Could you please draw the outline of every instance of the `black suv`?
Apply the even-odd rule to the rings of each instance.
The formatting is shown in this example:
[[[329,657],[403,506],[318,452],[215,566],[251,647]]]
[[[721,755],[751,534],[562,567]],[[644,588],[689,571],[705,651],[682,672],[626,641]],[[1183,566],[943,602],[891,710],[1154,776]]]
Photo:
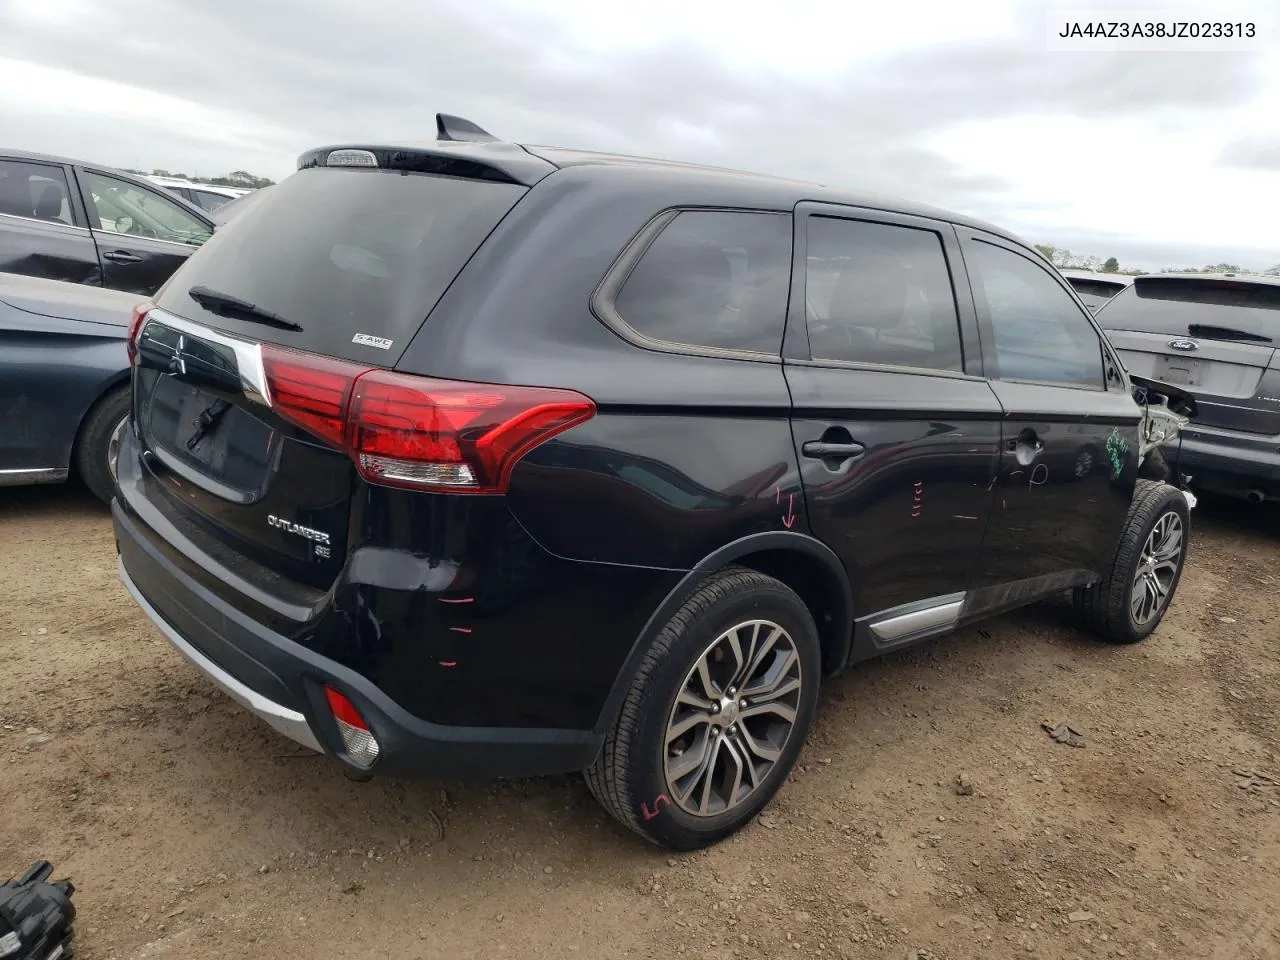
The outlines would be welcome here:
[[[1083,621],[1111,642],[1139,641],[1159,624],[1177,585],[1187,544],[1189,501],[1147,452],[1179,419],[1145,416],[1126,372],[1070,286],[1033,250],[1000,229],[917,205],[887,203],[811,184],[709,168],[499,142],[472,125],[442,117],[438,141],[420,145],[346,145],[303,154],[298,171],[221,229],[134,318],[133,414],[119,446],[114,522],[124,584],[176,647],[239,702],[294,740],[335,757],[352,776],[513,777],[584,769],[591,790],[622,823],[664,846],[692,848],[729,835],[767,804],[794,764],[812,720],[820,679],[853,663],[1068,589]]]
[[[1179,466],[1202,489],[1243,497],[1255,503],[1280,499],[1280,327],[1280,278],[1259,276],[1162,274],[1141,276],[1096,314],[1130,371],[1180,388],[1196,398],[1196,414],[1180,436]]]

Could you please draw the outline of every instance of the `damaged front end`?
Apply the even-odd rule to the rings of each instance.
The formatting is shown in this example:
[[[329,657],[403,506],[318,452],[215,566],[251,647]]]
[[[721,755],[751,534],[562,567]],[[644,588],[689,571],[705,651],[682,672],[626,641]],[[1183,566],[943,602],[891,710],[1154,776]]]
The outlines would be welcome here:
[[[1187,488],[1192,478],[1181,473],[1178,467],[1179,434],[1196,412],[1195,399],[1188,393],[1168,384],[1131,374],[1130,377],[1134,399],[1143,408],[1144,414],[1140,437],[1139,460],[1140,476],[1176,483],[1186,496],[1189,507],[1195,508],[1196,498]]]

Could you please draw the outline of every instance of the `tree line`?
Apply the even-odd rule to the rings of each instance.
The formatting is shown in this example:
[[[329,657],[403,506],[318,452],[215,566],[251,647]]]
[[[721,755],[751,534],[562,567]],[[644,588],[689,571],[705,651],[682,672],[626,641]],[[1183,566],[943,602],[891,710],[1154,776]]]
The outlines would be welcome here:
[[[248,189],[257,189],[262,187],[274,185],[275,181],[265,177],[260,177],[245,171],[236,171],[220,176],[206,177],[158,169],[146,171],[125,168],[125,171],[136,175],[170,177],[214,185]]]
[[[1053,265],[1059,269],[1072,269],[1132,276],[1141,276],[1151,272],[1138,269],[1122,269],[1117,258],[1109,257],[1105,259],[1095,256],[1077,256],[1067,249],[1045,244],[1035,244],[1036,249]],[[1280,276],[1280,263],[1261,271],[1252,270],[1235,264],[1217,263],[1198,267],[1162,268],[1159,273],[1180,273],[1259,274],[1267,276]]]

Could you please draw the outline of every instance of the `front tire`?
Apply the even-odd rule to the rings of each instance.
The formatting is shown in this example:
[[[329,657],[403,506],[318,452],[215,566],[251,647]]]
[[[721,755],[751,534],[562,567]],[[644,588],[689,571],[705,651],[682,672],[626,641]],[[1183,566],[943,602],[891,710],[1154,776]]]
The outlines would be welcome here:
[[[776,579],[743,568],[730,568],[708,577],[653,640],[596,762],[584,775],[591,792],[617,820],[649,841],[671,849],[688,850],[710,845],[736,832],[768,804],[788,776],[805,741],[815,709],[821,666],[820,643],[812,615],[796,593]]]
[[[1105,577],[1098,583],[1074,590],[1073,603],[1077,617],[1084,627],[1108,642],[1126,644],[1139,642],[1151,634],[1162,620],[1174,596],[1185,563],[1190,531],[1190,520],[1187,500],[1178,488],[1152,480],[1139,479],[1112,566]]]

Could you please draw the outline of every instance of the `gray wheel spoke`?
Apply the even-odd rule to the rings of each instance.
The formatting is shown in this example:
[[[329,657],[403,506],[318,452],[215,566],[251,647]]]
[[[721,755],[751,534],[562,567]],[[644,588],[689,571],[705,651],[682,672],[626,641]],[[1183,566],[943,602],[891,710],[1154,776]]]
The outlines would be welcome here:
[[[793,638],[779,625],[767,620],[747,620],[719,634],[692,665],[672,704],[665,731],[663,765],[668,792],[675,804],[688,814],[703,817],[717,816],[735,807],[767,783],[794,730],[803,687],[801,663]]]
[[[707,661],[709,652],[700,658],[696,668],[696,673],[702,687],[702,693],[711,700],[719,699],[721,692],[710,676],[709,665]]]
[[[702,768],[710,759],[711,738],[708,730],[688,749],[678,757],[669,759],[667,763],[667,776],[670,785],[676,790],[676,781],[683,780],[696,770]],[[690,784],[687,793],[691,792],[698,778],[694,778],[694,783]]]
[[[798,687],[799,677],[789,678],[788,676],[793,666],[798,664],[798,655],[794,649],[789,649],[773,666],[767,675],[758,684],[741,691],[741,695],[753,701],[763,698],[773,699],[784,695],[791,690],[783,690],[793,680]]]
[[[667,736],[668,744],[684,735],[701,724],[710,724],[713,716],[709,713],[695,712],[668,727]]]
[[[712,708],[713,701],[698,695],[686,687],[682,689],[677,698],[677,706],[681,705],[694,708],[694,709],[709,712]]]
[[[735,737],[723,738],[720,751],[726,760],[726,775],[732,766],[732,777],[726,777],[728,789],[725,795],[726,806],[733,806],[737,799],[743,784],[744,774],[750,766],[749,760],[743,757],[734,741]]]
[[[757,673],[767,657],[776,647],[780,638],[786,637],[785,633],[782,628],[771,624],[772,628],[764,640],[758,643],[754,656],[742,680],[744,686]],[[787,637],[789,652],[794,654],[794,648],[789,646],[791,638]]]
[[[714,782],[716,764],[720,751],[723,738],[717,737],[712,740],[707,761],[694,779],[699,788],[699,796],[697,806],[697,812],[701,815],[707,815]]]
[[[768,715],[775,716],[788,723],[794,723],[796,716],[796,711],[790,706],[780,701],[767,701],[759,703],[753,703],[748,707],[742,710],[740,715],[744,720]]]
[[[775,747],[770,741],[757,739],[743,725],[740,735],[748,750],[757,757],[772,764],[781,756],[781,747]]]
[[[749,788],[753,790],[761,783],[755,767],[755,763],[743,741],[741,732],[736,736],[730,739],[725,745],[724,750],[732,753],[736,761],[740,763],[748,781]]]
[[[744,624],[737,627],[728,632],[727,638],[730,649],[734,657],[733,671],[728,686],[733,687],[737,685],[748,668],[753,652],[759,628],[758,624]],[[749,639],[745,652],[743,648],[740,636],[745,627],[751,627]]]

